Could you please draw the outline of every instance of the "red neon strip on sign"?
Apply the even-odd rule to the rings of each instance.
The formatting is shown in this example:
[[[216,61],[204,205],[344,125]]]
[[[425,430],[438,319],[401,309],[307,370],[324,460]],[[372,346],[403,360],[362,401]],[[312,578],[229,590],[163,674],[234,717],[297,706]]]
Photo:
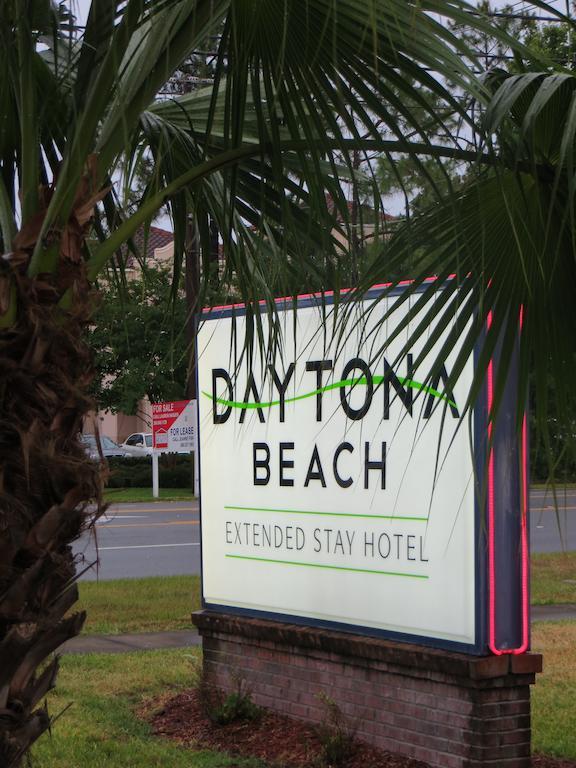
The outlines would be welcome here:
[[[527,450],[527,418],[524,414],[522,429],[522,454],[521,458],[522,472],[521,529],[522,584],[522,645],[513,652],[519,654],[526,652],[529,646],[529,570],[527,513],[528,507],[528,480],[527,463],[528,459]]]

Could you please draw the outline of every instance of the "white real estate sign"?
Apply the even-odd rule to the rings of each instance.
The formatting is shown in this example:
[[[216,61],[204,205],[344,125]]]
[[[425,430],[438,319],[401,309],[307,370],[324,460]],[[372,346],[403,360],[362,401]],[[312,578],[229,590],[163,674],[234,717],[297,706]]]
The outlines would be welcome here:
[[[195,450],[196,400],[182,400],[156,403],[152,404],[153,420],[153,447],[163,452],[190,453]]]
[[[295,317],[290,305],[280,313],[283,334],[282,351],[267,357],[255,349],[250,365],[242,351],[246,321],[241,311],[222,310],[204,317],[198,335],[203,581],[204,604],[361,628],[397,636],[471,646],[476,642],[476,574],[475,513],[471,421],[459,419],[473,375],[473,360],[469,360],[453,391],[447,378],[459,350],[452,350],[443,367],[429,379],[430,367],[449,330],[442,333],[424,360],[415,366],[427,336],[414,345],[409,356],[397,359],[415,322],[388,344],[392,332],[405,317],[405,310],[398,310],[391,321],[381,321],[392,299],[363,301],[355,310],[362,322],[348,324],[343,335],[333,333],[330,316],[322,325],[322,312],[313,299],[301,303]]]

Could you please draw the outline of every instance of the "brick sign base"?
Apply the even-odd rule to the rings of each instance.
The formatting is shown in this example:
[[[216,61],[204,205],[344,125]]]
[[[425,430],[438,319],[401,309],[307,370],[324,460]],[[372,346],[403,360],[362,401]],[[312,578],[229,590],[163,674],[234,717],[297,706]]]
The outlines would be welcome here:
[[[207,611],[193,613],[193,620],[202,635],[205,674],[219,688],[232,690],[239,676],[245,680],[256,704],[313,723],[322,722],[326,712],[318,694],[324,692],[336,703],[354,726],[357,737],[380,748],[421,760],[441,768],[528,768],[530,764],[530,687],[542,666],[542,657],[537,655],[475,657],[345,633]]]

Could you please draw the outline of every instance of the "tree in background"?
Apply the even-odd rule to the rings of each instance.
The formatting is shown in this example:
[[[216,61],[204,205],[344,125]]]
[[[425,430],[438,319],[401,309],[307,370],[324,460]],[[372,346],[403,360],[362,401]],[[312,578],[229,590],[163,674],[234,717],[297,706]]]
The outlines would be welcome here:
[[[125,285],[109,282],[100,288],[100,306],[94,315],[88,334],[88,344],[94,351],[95,376],[92,393],[100,409],[137,414],[140,400],[146,395],[151,402],[185,399],[188,368],[188,353],[185,332],[188,311],[182,298],[172,302],[171,278],[168,270],[149,266],[140,277],[130,279]]]
[[[560,70],[574,68],[575,47],[574,32],[570,23],[549,15],[547,21],[542,21],[542,9],[522,10],[511,4],[496,7],[490,0],[478,0],[476,10],[489,24],[482,28],[459,21],[451,24],[451,28],[465,44],[472,56],[468,64],[477,70],[479,75],[492,71],[503,70],[515,74],[530,70],[541,71],[543,60]],[[382,154],[378,159],[376,175],[382,196],[403,195],[406,213],[422,212],[440,198],[444,198],[458,190],[466,174],[475,173],[477,169],[455,158],[446,160],[441,166],[430,159],[418,160],[412,156],[397,154],[391,156]],[[457,112],[443,110],[438,103],[436,124],[429,127],[435,141],[443,141],[448,147],[459,130],[458,122],[460,118]],[[471,148],[477,150],[482,139],[480,131],[471,131],[466,135]],[[483,104],[469,100],[467,107],[475,111],[476,125],[481,125]],[[470,98],[465,92],[460,92],[455,85],[451,85],[457,92],[455,97],[465,100]],[[431,96],[422,89],[420,95],[428,100]],[[411,112],[418,108],[416,102],[409,107]],[[396,109],[398,120],[402,124],[401,113]],[[514,46],[513,40],[518,41],[522,46]]]
[[[140,401],[146,397],[152,402],[186,399],[190,372],[190,356],[192,352],[187,330],[191,321],[183,287],[179,286],[175,297],[169,266],[148,264],[135,275],[122,280],[117,272],[109,270],[107,279],[100,281],[98,304],[87,332],[87,342],[94,355],[94,378],[91,388],[91,393],[99,409],[134,415],[138,413]],[[221,305],[234,301],[234,286],[223,287],[217,275],[206,275],[205,299],[208,305]]]
[[[415,158],[408,154],[396,154],[379,155],[377,162],[376,178],[379,189],[383,197],[394,195],[402,196],[406,214],[421,212],[435,202],[439,197],[444,196],[459,186],[461,173],[466,166],[454,158],[448,158],[440,165],[432,158]],[[438,104],[438,118],[430,127],[436,141],[449,144],[458,128],[456,112],[446,111],[443,115]],[[426,98],[430,96],[422,89],[421,97]],[[398,115],[399,121],[402,125],[402,116]],[[416,103],[410,107],[418,108]],[[408,127],[404,128],[408,134]]]
[[[574,27],[569,23],[539,23],[533,20],[524,24],[524,42],[529,49],[544,58],[548,58],[552,63],[560,69],[574,70],[576,65],[576,42],[574,38]]]

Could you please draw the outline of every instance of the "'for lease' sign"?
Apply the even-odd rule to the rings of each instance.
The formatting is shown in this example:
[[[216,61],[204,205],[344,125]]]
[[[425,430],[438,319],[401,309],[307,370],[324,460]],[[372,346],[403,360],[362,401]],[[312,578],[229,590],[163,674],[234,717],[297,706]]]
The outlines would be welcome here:
[[[152,404],[153,418],[153,444],[154,448],[168,452],[191,453],[194,449],[194,425],[195,419],[194,400],[171,401]]]
[[[474,646],[477,637],[475,515],[471,420],[460,418],[473,374],[473,360],[468,360],[456,386],[451,386],[450,373],[459,349],[452,349],[438,368],[431,367],[450,329],[433,338],[434,326],[404,355],[400,354],[417,321],[413,321],[393,340],[392,333],[405,318],[406,309],[395,312],[393,322],[382,320],[392,299],[376,303],[372,297],[358,306],[358,317],[340,332],[314,299],[302,300],[295,316],[290,304],[281,313],[282,348],[243,352],[245,319],[241,310],[222,310],[204,318],[198,336],[203,572],[203,588],[205,604],[382,632],[400,638],[432,639],[456,647]],[[423,356],[429,338],[434,341]]]

